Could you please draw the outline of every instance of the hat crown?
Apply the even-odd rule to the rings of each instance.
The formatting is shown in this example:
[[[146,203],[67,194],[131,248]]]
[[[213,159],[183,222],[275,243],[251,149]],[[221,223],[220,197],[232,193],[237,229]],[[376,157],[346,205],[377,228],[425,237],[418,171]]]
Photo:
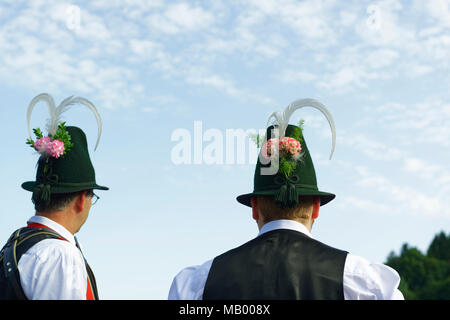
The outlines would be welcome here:
[[[87,141],[85,133],[78,127],[70,126],[66,128],[71,137],[71,141],[73,145],[70,151],[66,154],[57,159],[46,156],[41,156],[38,163],[38,167],[36,177],[36,182],[39,184],[62,185],[77,184],[81,185],[86,184],[95,184],[95,171],[89,155]]]
[[[279,191],[285,188],[292,188],[296,189],[300,188],[304,189],[308,189],[312,191],[318,191],[315,171],[312,159],[305,141],[301,128],[293,125],[288,125],[286,130],[285,137],[290,137],[294,138],[301,143],[301,159],[297,161],[294,168],[288,176],[279,171],[280,157],[278,160],[279,163],[273,163],[271,162],[277,159],[273,159],[267,164],[262,164],[259,156],[258,159],[254,175],[254,192],[258,193],[263,192],[272,192],[276,196]],[[268,174],[263,171],[264,168],[267,168],[271,166],[278,167],[278,169],[275,174]],[[273,125],[267,129],[266,137],[270,138],[274,127]],[[298,198],[297,192],[295,192],[294,198]],[[286,203],[280,206],[290,206]],[[292,202],[296,202],[293,198]],[[287,200],[285,202],[291,202]]]

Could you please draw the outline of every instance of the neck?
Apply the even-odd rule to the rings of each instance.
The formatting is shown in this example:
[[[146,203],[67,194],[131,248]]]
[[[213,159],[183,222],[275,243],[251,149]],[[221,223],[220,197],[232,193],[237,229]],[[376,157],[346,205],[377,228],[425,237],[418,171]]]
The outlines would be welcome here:
[[[302,224],[307,228],[309,232],[311,232],[314,221],[313,219],[306,220],[294,219],[288,219],[290,220],[298,222]],[[261,219],[257,220],[258,228],[260,231],[263,226],[264,225],[270,221],[264,221]]]
[[[309,232],[311,232],[313,223],[314,223],[314,220],[312,219],[310,219],[306,221],[294,220],[297,221],[303,224],[307,228]]]
[[[70,213],[65,210],[61,211],[45,212],[36,212],[36,215],[45,217],[59,224],[65,228],[73,235],[79,230],[74,219],[72,219]]]

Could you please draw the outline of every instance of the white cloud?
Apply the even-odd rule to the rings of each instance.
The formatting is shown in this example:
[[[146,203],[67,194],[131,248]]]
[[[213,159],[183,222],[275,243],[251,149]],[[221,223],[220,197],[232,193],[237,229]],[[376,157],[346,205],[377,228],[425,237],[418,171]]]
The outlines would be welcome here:
[[[280,75],[280,79],[285,82],[298,82],[296,81],[305,82],[315,82],[318,78],[318,76],[314,74],[309,72],[299,71],[288,70],[284,70]]]
[[[378,49],[380,50],[370,51],[367,56],[367,62],[370,68],[376,69],[390,66],[395,62],[399,55],[396,51],[388,49]]]
[[[273,100],[263,95],[257,95],[247,90],[238,88],[238,86],[231,80],[225,78],[219,75],[211,73],[210,71],[200,67],[191,67],[184,70],[184,77],[186,82],[190,84],[199,86],[212,87],[218,89],[222,91],[228,95],[245,101],[250,99],[259,103],[264,104],[272,104],[275,102]]]
[[[0,46],[2,50],[0,71],[4,74],[21,75],[10,80],[29,87],[38,87],[45,80],[48,88],[54,90],[73,90],[103,99],[103,106],[116,107],[133,105],[142,93],[141,78],[155,73],[164,78],[180,78],[188,84],[218,90],[230,96],[255,100],[265,103],[272,100],[268,97],[239,88],[235,80],[214,70],[214,58],[210,56],[212,50],[223,56],[224,47],[240,48],[246,40],[244,32],[241,38],[234,40],[218,37],[212,26],[216,22],[214,12],[186,2],[147,5],[143,1],[112,2],[96,1],[80,7],[80,27],[72,30],[67,27],[67,4],[49,4],[42,2],[34,2],[32,7],[25,6],[16,17],[7,22],[0,31]],[[285,43],[282,37],[271,35],[269,42],[259,41],[249,44],[248,49],[258,53],[262,57],[276,57]],[[181,37],[178,41],[180,46],[173,47],[172,39],[179,34],[190,36],[197,33],[206,35],[206,42],[201,38],[192,37],[192,42],[185,42]],[[120,10],[123,14],[117,17],[112,10]],[[136,10],[142,10],[137,21],[133,18],[137,17]],[[255,35],[248,33],[249,38],[256,39]],[[223,35],[228,36],[233,34],[227,31]],[[45,16],[48,11],[50,19]],[[209,50],[203,50],[209,46]]]
[[[125,67],[111,63],[106,59],[99,60],[98,57],[106,57],[122,49],[121,39],[113,39],[113,35],[105,25],[103,19],[89,12],[87,8],[81,8],[81,28],[77,30],[71,30],[65,26],[67,5],[58,4],[52,5],[42,2],[34,2],[32,7],[25,6],[16,17],[5,22],[0,32],[0,38],[5,42],[0,59],[2,66],[2,76],[7,75],[9,81],[26,87],[42,88],[42,84],[46,84],[44,89],[56,94],[62,89],[70,94],[87,94],[92,101],[102,101],[96,104],[105,107],[114,107],[128,105],[133,101],[132,96],[139,86],[128,83],[134,74]]]
[[[413,64],[406,67],[405,73],[408,74],[413,77],[420,77],[430,73],[433,71],[433,67],[429,65]]]
[[[230,80],[227,80],[218,75],[212,74],[207,73],[200,69],[190,69],[186,74],[186,78],[187,82],[193,84],[198,85],[202,85],[211,86],[220,89],[224,91],[228,94],[232,96],[238,96],[244,93],[237,88]]]
[[[445,172],[443,167],[440,165],[430,164],[426,163],[423,159],[413,157],[405,158],[404,171],[416,174],[426,179],[435,181],[438,175],[439,175],[443,172]]]
[[[435,144],[444,148],[450,146],[450,104],[437,99],[431,99],[427,101],[414,103],[407,105],[396,103],[388,103],[379,107],[375,108],[379,124],[389,129],[394,131],[397,137],[397,141],[401,141],[405,145],[410,145],[418,143]],[[415,132],[414,136],[411,132]]]
[[[422,28],[404,18],[409,14],[422,15],[422,19],[427,19],[422,3],[419,10],[398,1],[388,1],[378,1],[366,7],[359,3],[350,5],[346,11],[340,11],[336,20],[333,13],[324,9],[318,17],[326,16],[326,21],[334,30],[327,36],[333,39],[337,37],[343,45],[335,47],[333,42],[327,42],[332,49],[324,52],[322,49],[316,57],[320,57],[315,66],[298,68],[290,68],[290,74],[286,74],[283,80],[293,82],[304,82],[305,77],[293,77],[294,74],[309,74],[320,65],[321,75],[314,83],[316,87],[331,90],[336,93],[346,93],[360,89],[369,88],[370,83],[406,76],[410,78],[416,78],[428,75],[435,71],[441,71],[449,68],[450,44],[450,37],[442,25],[426,26]],[[347,45],[347,39],[356,36],[362,41]],[[442,4],[436,4],[437,8],[445,7],[440,14],[446,18],[446,6]],[[371,27],[370,18],[378,19],[376,27]],[[368,10],[371,6],[375,8],[375,12]]]
[[[186,3],[176,3],[168,6],[162,14],[158,13],[149,15],[148,19],[149,27],[154,30],[158,30],[164,33],[172,34],[185,33],[207,28],[212,24],[214,17],[211,13],[206,11],[200,7],[194,7]]]
[[[404,9],[400,1],[392,0],[384,0],[372,4],[372,11],[368,10],[367,15],[362,17],[355,26],[355,30],[362,40],[373,46],[380,47],[405,48],[409,47],[408,42],[414,42],[415,38],[415,31],[413,26],[401,24],[401,15]],[[370,5],[369,6],[364,9],[369,9]]]
[[[270,0],[235,3],[222,2],[208,3],[149,1],[139,0],[117,1],[94,0],[80,6],[81,22],[79,30],[67,29],[67,4],[37,1],[20,6],[12,18],[3,22],[0,31],[0,46],[2,53],[0,60],[0,76],[28,87],[38,87],[44,78],[51,88],[73,88],[83,93],[109,96],[106,92],[112,89],[139,93],[142,79],[157,74],[165,79],[171,78],[180,79],[190,85],[208,87],[234,97],[270,101],[274,99],[259,92],[254,93],[242,86],[241,76],[227,70],[227,65],[231,63],[241,69],[262,70],[276,81],[301,85],[312,84],[321,92],[331,91],[335,94],[345,94],[359,90],[368,90],[371,84],[407,75],[410,79],[427,76],[438,70],[444,73],[449,64],[450,38],[446,32],[447,7],[443,1],[432,5],[415,4],[414,14],[424,16],[424,21],[441,21],[435,25],[426,23],[422,28],[403,18],[413,10],[407,4],[397,1],[378,1],[374,3],[379,9],[382,21],[380,28],[376,30],[367,27],[367,5],[356,2],[342,4],[335,1],[316,1]],[[76,69],[81,61],[93,61],[92,69],[99,72],[99,79],[91,79],[93,73],[86,68]],[[123,104],[130,105],[135,99],[129,93]],[[110,100],[109,105],[118,105]]]
[[[341,90],[347,90],[353,88],[354,86],[359,87],[364,86],[364,81],[367,76],[366,72],[357,66],[344,66],[339,70],[327,75],[319,82],[319,86],[326,89]]]
[[[142,111],[146,113],[153,113],[157,112],[157,109],[153,107],[145,107],[141,108]]]
[[[119,9],[124,12],[124,13],[133,17],[137,16],[138,12],[142,13],[141,14],[153,9],[161,7],[164,5],[164,0],[154,0],[150,1],[146,0],[91,0],[90,3],[93,7],[99,9],[110,8],[115,9]]]
[[[338,206],[346,210],[350,210],[355,211],[357,210],[367,212],[375,212],[378,214],[391,214],[393,211],[392,206],[386,203],[378,202],[368,199],[364,199],[353,196],[345,196],[339,201]]]
[[[428,1],[424,2],[425,7],[432,17],[434,17],[441,25],[446,27],[450,27],[450,1],[446,0],[434,0],[432,1]]]
[[[335,3],[328,1],[305,1],[301,2],[288,0],[281,1],[269,0],[262,1],[258,0],[253,0],[248,2],[250,15],[247,15],[245,21],[247,25],[254,25],[260,23],[264,23],[269,20],[275,23],[280,23],[302,37],[312,45],[319,45],[317,46],[327,45],[335,42],[335,33],[330,25],[329,14]],[[316,42],[313,40],[321,40]]]
[[[138,61],[147,60],[159,59],[163,59],[166,55],[163,50],[161,44],[148,40],[134,39],[129,40],[129,46],[133,54],[129,59],[132,60],[136,57]]]
[[[355,13],[357,12],[353,12],[346,10],[344,10],[339,12],[340,24],[346,27],[351,27],[356,21],[358,17],[359,16]]]
[[[422,185],[420,189],[415,189],[409,186],[400,185],[395,183],[381,174],[372,171],[365,167],[358,166],[356,170],[360,177],[356,183],[359,186],[364,187],[366,191],[379,194],[382,196],[391,208],[391,212],[395,212],[408,215],[413,214],[429,216],[433,216],[450,217],[449,200],[445,194],[435,192],[435,190],[426,188]]]

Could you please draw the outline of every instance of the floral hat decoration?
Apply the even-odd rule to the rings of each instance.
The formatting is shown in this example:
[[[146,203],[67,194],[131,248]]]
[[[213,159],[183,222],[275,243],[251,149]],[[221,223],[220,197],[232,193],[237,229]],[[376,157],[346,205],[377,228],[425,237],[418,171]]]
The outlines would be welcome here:
[[[334,194],[318,190],[316,177],[313,163],[303,135],[304,123],[303,119],[296,126],[288,123],[294,111],[304,107],[312,107],[322,112],[328,121],[332,134],[332,147],[330,155],[330,160],[334,152],[336,136],[334,121],[331,114],[324,105],[313,99],[300,99],[291,103],[281,112],[275,112],[270,115],[266,125],[266,136],[254,135],[252,138],[261,149],[254,174],[254,191],[237,197],[238,202],[251,207],[250,198],[259,195],[274,195],[275,202],[280,208],[294,207],[298,205],[299,196],[319,196],[322,206],[335,198]]]
[[[65,99],[56,107],[53,99],[48,93],[42,93],[31,100],[27,113],[27,124],[29,137],[25,142],[40,155],[36,177],[36,181],[29,181],[21,184],[25,190],[33,192],[32,200],[36,203],[36,201],[48,203],[51,198],[51,194],[68,193],[91,189],[109,190],[108,188],[97,185],[95,181],[95,171],[90,160],[86,136],[80,128],[71,126],[66,126],[66,122],[62,121],[62,115],[74,105],[79,104],[83,105],[92,111],[96,118],[98,126],[98,135],[94,151],[98,147],[102,130],[102,123],[100,115],[93,103],[84,98],[71,96]],[[32,111],[37,103],[41,101],[47,103],[50,116],[47,122],[46,126],[47,136],[39,128],[32,129],[36,139],[32,137],[30,125]]]

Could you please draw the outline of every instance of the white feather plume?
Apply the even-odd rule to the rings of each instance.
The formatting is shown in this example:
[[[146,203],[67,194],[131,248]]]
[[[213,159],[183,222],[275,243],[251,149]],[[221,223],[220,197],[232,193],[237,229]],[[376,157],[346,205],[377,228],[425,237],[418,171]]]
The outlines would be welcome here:
[[[58,128],[58,124],[61,122],[62,118],[62,114],[68,110],[72,104],[74,104],[72,97],[74,96],[70,96],[62,101],[48,120],[47,125],[47,131],[49,135],[55,135],[56,132]]]
[[[86,99],[82,97],[76,97],[72,100],[74,104],[75,103],[78,103],[84,105],[90,109],[94,114],[96,118],[98,127],[98,134],[96,144],[94,150],[94,152],[97,148],[99,144],[100,139],[102,132],[102,121],[99,113],[93,103]]]
[[[98,146],[100,139],[102,131],[102,121],[100,115],[97,110],[93,103],[86,99],[81,97],[77,97],[71,96],[65,99],[56,108],[52,96],[46,93],[43,93],[33,98],[29,105],[27,112],[27,122],[28,132],[31,140],[32,137],[30,125],[31,115],[35,105],[40,101],[46,102],[48,106],[50,117],[47,122],[46,128],[49,135],[54,135],[58,128],[58,126],[62,119],[62,114],[66,112],[71,106],[77,103],[84,105],[90,109],[94,114],[96,118],[98,127],[98,136],[94,151]]]
[[[47,103],[49,111],[50,117],[53,118],[55,117],[55,109],[56,109],[54,101],[51,95],[50,95],[46,93],[43,93],[33,98],[29,105],[27,112],[27,126],[28,132],[30,139],[33,139],[30,125],[31,117],[32,112],[35,106],[38,102],[43,101]]]
[[[332,147],[330,155],[330,160],[334,152],[336,139],[335,126],[333,118],[331,114],[324,105],[316,100],[312,99],[300,99],[296,100],[287,106],[283,112],[275,112],[270,115],[268,121],[267,125],[273,117],[275,119],[278,126],[279,130],[280,139],[284,137],[287,128],[289,123],[290,118],[294,112],[298,109],[305,107],[312,107],[317,109],[323,113],[329,123],[332,134]]]

